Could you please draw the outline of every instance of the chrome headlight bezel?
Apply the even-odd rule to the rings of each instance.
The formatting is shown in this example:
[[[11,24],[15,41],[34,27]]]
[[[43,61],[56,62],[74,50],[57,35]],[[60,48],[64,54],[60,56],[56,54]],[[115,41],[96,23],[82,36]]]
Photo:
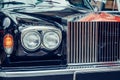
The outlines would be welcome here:
[[[43,45],[46,50],[56,50],[60,45],[62,41],[62,33],[60,31],[50,30],[48,31],[46,31],[43,36]],[[49,38],[47,37],[51,38],[49,37],[52,36],[54,39],[52,39],[52,37],[50,41],[55,40],[55,38],[56,36],[56,38],[58,42],[57,44],[53,46],[54,45],[46,44],[46,37]],[[51,34],[55,34],[53,35],[49,35]],[[49,43],[48,40],[47,43]],[[57,38],[58,38],[59,39],[57,39]],[[52,47],[49,47],[50,46]]]
[[[30,30],[26,31],[22,33],[21,34],[21,42],[23,47],[28,51],[35,51],[39,49],[42,42],[42,40],[41,36],[39,32],[35,30]],[[32,43],[28,44],[30,43],[28,41],[26,44],[25,39],[27,39],[27,37],[30,38],[30,35],[35,36],[33,37],[39,40],[37,40],[38,44],[37,45],[33,47],[32,47],[27,46],[33,44]],[[29,35],[29,36],[28,37],[28,35]],[[32,39],[32,38],[31,37],[31,39]]]
[[[26,50],[31,52],[39,50],[43,50],[52,51],[57,49],[60,45],[62,41],[62,31],[58,28],[56,28],[52,26],[39,26],[41,27],[37,26],[31,26],[27,27],[28,26],[24,27],[20,27],[19,30],[20,30],[22,34],[21,35],[23,36],[25,34],[30,31],[30,32],[33,31],[37,31],[39,33],[41,40],[41,44],[38,45],[41,45],[38,47],[40,48],[36,50],[32,50],[25,48],[23,43],[22,36],[21,38],[22,45],[24,48]],[[56,47],[52,49],[45,46],[44,43],[44,35],[49,32],[55,32],[59,37],[59,43],[57,47],[56,45]]]

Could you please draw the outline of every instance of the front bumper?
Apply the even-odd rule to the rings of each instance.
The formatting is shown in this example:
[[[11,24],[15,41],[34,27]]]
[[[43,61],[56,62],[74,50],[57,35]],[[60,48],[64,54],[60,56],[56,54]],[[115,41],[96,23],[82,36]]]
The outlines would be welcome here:
[[[19,80],[20,79],[31,80],[35,79],[33,80],[120,80],[120,75],[119,77],[120,71],[120,66],[110,67],[99,67],[93,66],[95,67],[77,66],[69,66],[65,68],[52,69],[48,69],[46,70],[39,68],[35,68],[31,70],[32,69],[12,69],[6,70],[4,69],[0,71],[0,80],[17,80],[15,79]]]

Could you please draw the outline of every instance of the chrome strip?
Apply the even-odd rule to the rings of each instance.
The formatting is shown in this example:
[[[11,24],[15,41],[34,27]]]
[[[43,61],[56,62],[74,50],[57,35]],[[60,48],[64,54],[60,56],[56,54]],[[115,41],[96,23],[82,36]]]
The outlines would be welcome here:
[[[70,70],[70,71],[66,69],[67,70],[62,69],[64,70],[52,70],[38,71],[40,70],[36,71],[20,71],[16,72],[18,71],[14,72],[16,71],[10,72],[0,72],[0,77],[30,77],[33,76],[31,77],[40,76],[44,76],[57,75],[62,75],[69,74],[73,74],[73,70]]]
[[[6,72],[0,72],[0,77],[28,77],[43,76],[58,75],[73,74],[74,75],[73,78],[75,77],[75,73],[77,72],[82,73],[88,73],[103,72],[107,72],[116,71],[120,71],[120,66],[115,66],[117,67],[111,67],[107,68],[109,67],[94,68],[83,68],[69,69],[69,68],[57,70],[51,70],[37,71],[20,71]]]

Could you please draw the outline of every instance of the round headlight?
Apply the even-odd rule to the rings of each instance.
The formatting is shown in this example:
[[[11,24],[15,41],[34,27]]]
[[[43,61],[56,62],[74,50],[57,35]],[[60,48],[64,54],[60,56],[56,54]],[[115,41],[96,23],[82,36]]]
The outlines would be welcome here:
[[[54,49],[58,48],[61,42],[60,35],[57,33],[53,31],[48,31],[50,32],[46,32],[44,35],[43,40],[43,45],[44,45],[46,49],[50,50],[54,50]]]
[[[33,51],[37,50],[40,46],[41,42],[41,38],[39,32],[35,31],[30,31],[23,33],[21,38],[23,39],[21,40],[22,42],[23,47],[27,50],[32,51]]]

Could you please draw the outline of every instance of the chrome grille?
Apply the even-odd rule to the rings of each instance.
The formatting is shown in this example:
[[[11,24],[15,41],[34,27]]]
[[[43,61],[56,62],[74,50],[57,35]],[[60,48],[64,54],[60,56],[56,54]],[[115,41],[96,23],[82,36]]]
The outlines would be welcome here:
[[[120,48],[119,50],[120,42],[120,25],[119,27],[120,23],[118,22],[69,22],[68,25],[68,35],[67,39],[68,43],[68,54],[67,52],[68,63],[84,63],[101,62],[108,62],[119,61],[120,59]]]

